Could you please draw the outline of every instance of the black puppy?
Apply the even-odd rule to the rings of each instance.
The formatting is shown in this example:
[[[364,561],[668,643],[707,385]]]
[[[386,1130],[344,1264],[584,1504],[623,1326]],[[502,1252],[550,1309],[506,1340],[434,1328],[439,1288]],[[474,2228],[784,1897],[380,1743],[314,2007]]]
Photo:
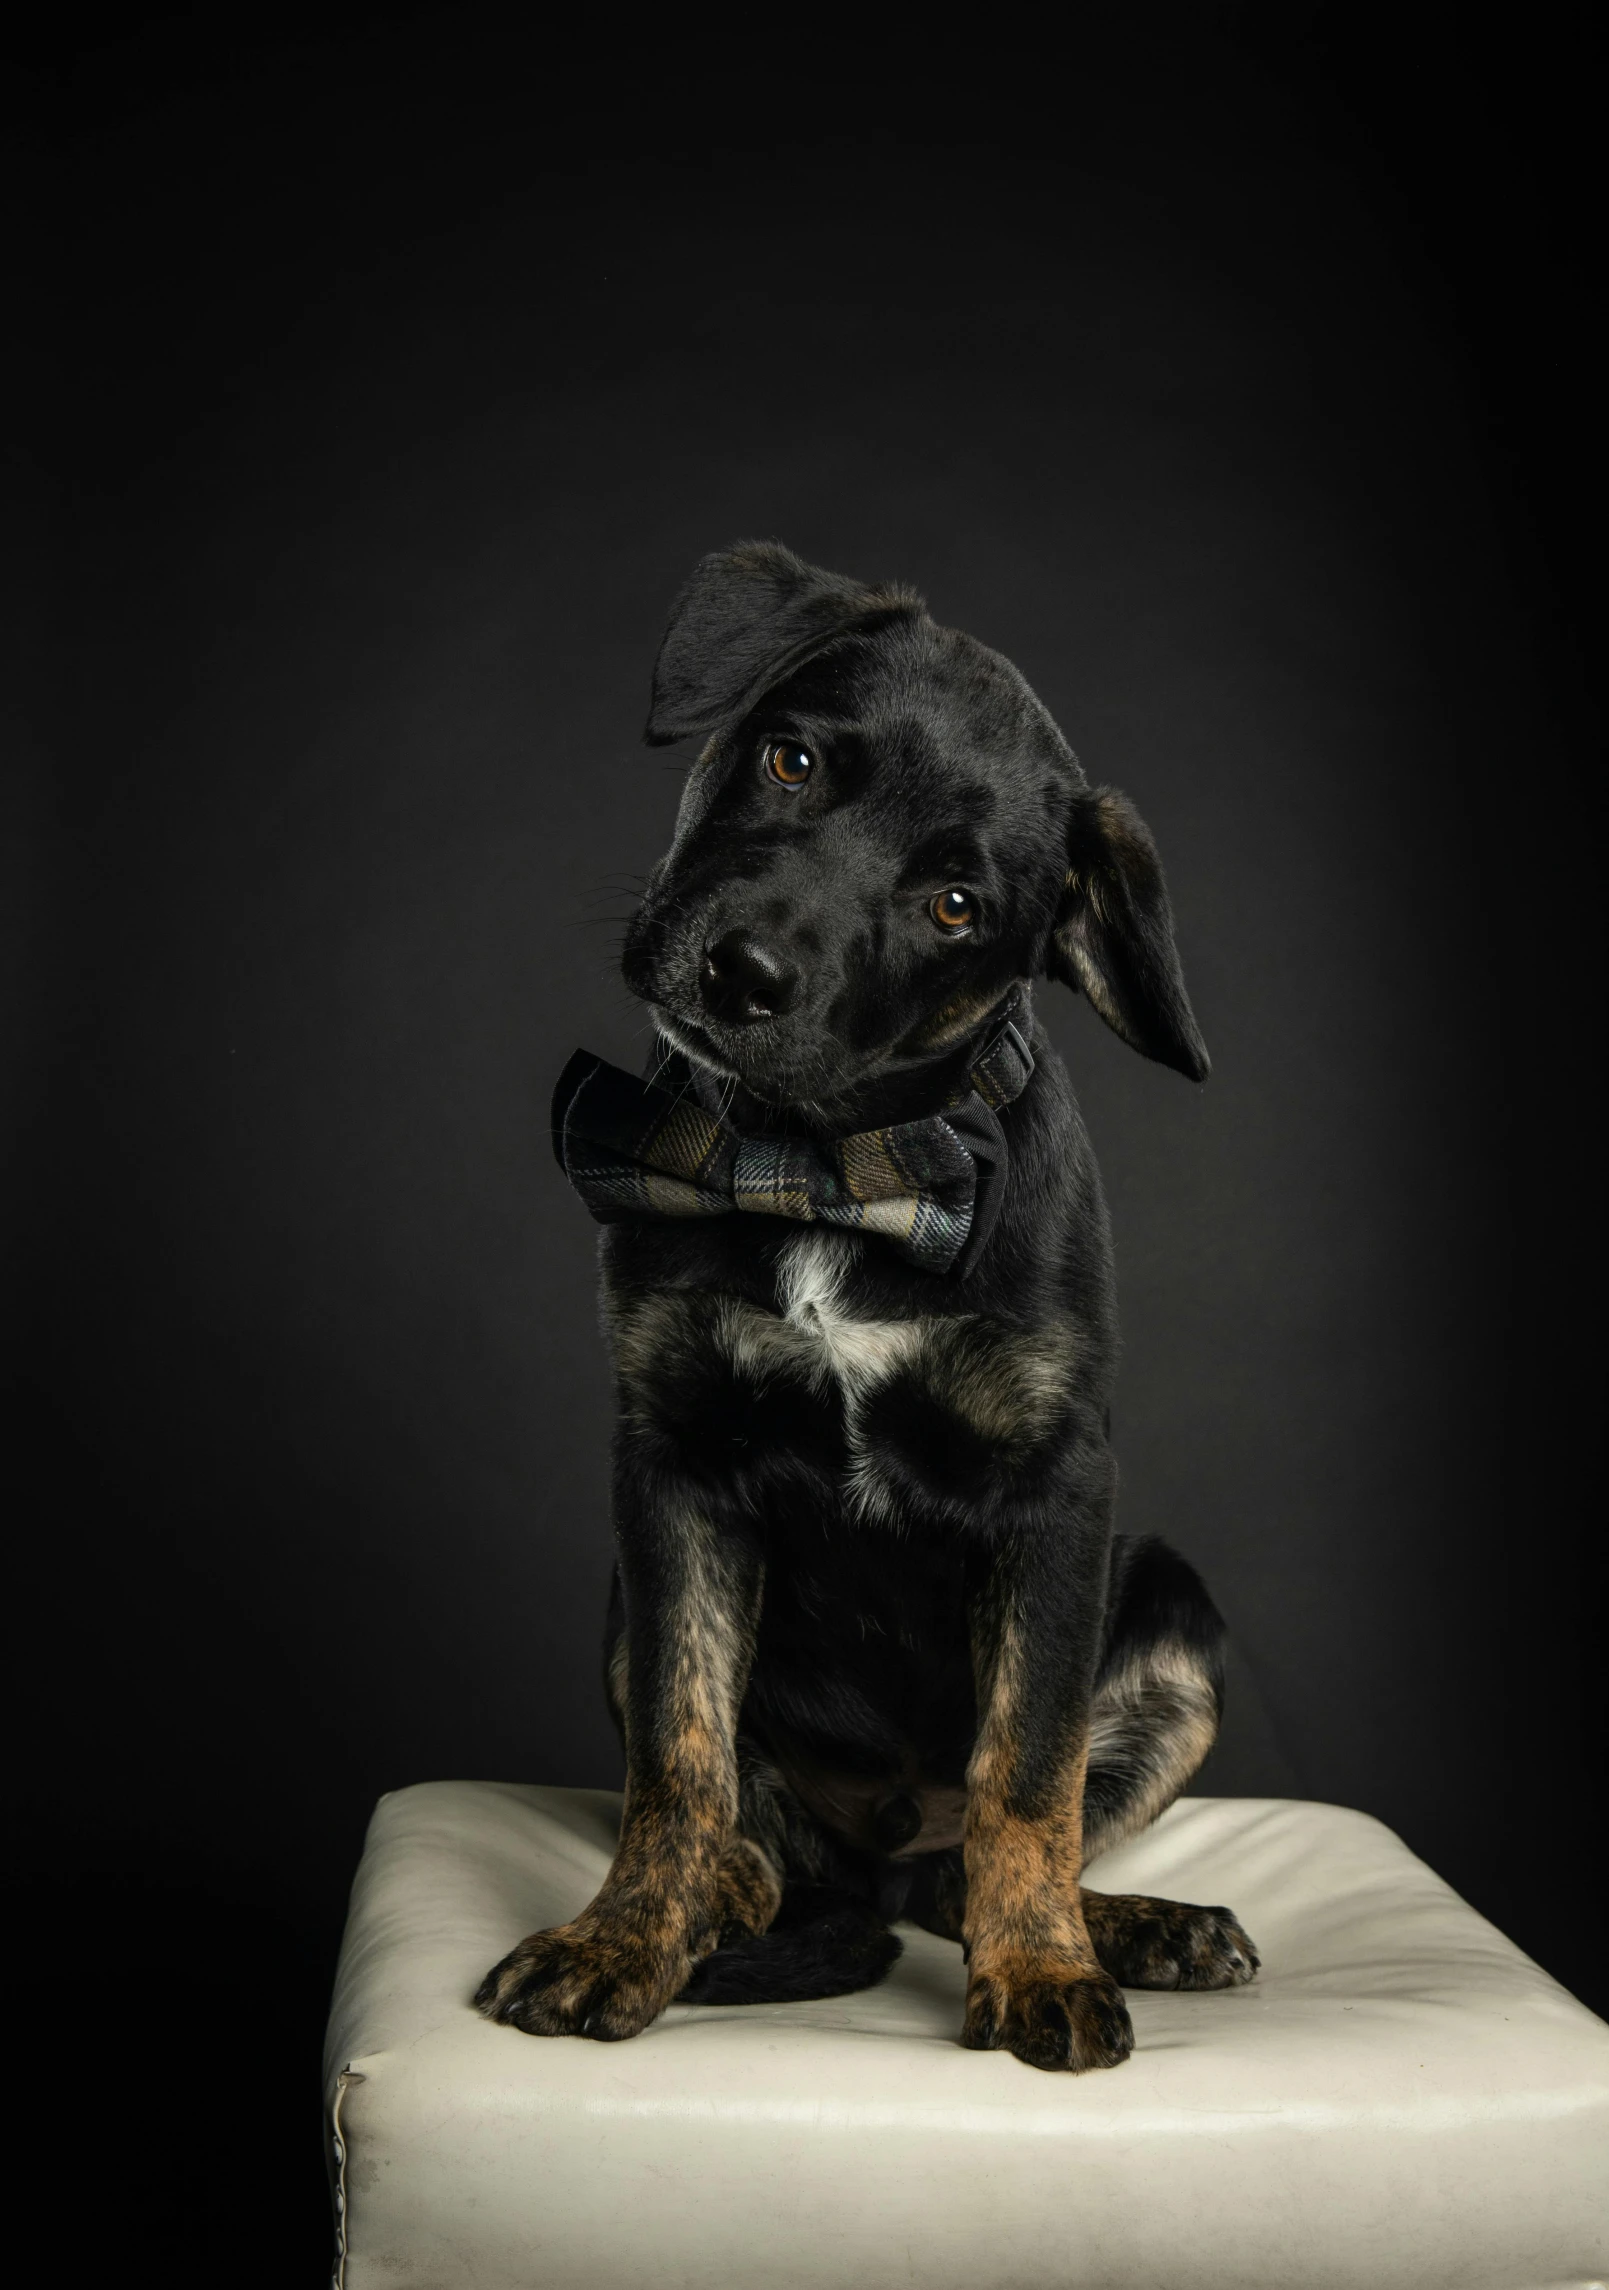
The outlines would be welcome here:
[[[829,575],[770,543],[706,557],[675,606],[656,667],[648,741],[701,740],[669,851],[630,930],[623,972],[658,1021],[659,1063],[646,1086],[584,1057],[571,1062],[554,1107],[560,1158],[606,1230],[603,1281],[620,1397],[614,1492],[619,1561],[606,1650],[609,1694],[626,1743],[629,1788],[617,1858],[597,1899],[569,1925],[525,1939],[484,1980],[479,2009],[534,2034],[635,2035],[671,2000],[759,2001],[838,1993],[876,1981],[899,1950],[886,1925],[901,1914],[963,1942],[970,1970],[963,2041],[1052,2069],[1115,2065],[1133,2046],[1120,1986],[1225,1987],[1251,1979],[1258,1958],[1229,1912],[1083,1889],[1083,1863],[1148,1824],[1182,1789],[1212,1744],[1220,1711],[1219,1619],[1194,1571],[1161,1544],[1115,1537],[1107,1407],[1117,1348],[1107,1219],[1093,1156],[1062,1066],[1031,1017],[1029,980],[1046,973],[1075,989],[1134,1047],[1199,1082],[1208,1063],[1183,984],[1152,837],[1122,794],[1092,787],[1050,717],[1008,661],[929,618],[918,596]]]

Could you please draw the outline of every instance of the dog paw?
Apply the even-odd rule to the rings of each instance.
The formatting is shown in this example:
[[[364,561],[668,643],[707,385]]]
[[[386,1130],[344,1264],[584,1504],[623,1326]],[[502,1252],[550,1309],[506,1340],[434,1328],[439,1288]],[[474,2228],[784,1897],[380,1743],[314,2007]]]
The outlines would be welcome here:
[[[579,2035],[602,2041],[619,2041],[642,2032],[684,1984],[692,1967],[687,1948],[649,1944],[641,1935],[604,1926],[587,1929],[583,1919],[572,1924],[529,1936],[488,1973],[475,1994],[474,2005],[487,2018],[538,2036]]]
[[[1204,1907],[1141,1896],[1106,1896],[1085,1892],[1084,1909],[1090,1937],[1103,1968],[1124,1987],[1180,1990],[1214,1990],[1244,1985],[1254,1978],[1261,1963],[1254,1945],[1231,1912],[1221,1907]]]
[[[705,1943],[696,1953],[705,1953],[716,1945],[727,1946],[767,1931],[776,1917],[782,1898],[782,1881],[768,1854],[750,1839],[735,1837],[725,1848],[716,1872],[714,1919]]]
[[[1134,2039],[1130,2018],[1117,1984],[1102,1971],[1035,1975],[1031,1969],[1022,1973],[974,1972],[969,1982],[962,2041],[969,2049],[1007,2049],[1027,2064],[1046,2071],[1076,2072],[1119,2065],[1131,2055]]]

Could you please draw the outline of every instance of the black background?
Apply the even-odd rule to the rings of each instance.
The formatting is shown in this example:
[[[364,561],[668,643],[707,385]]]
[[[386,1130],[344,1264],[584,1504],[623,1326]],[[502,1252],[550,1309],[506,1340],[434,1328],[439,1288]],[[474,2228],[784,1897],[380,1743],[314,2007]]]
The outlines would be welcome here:
[[[681,767],[637,745],[654,645],[673,589],[705,548],[757,533],[864,577],[898,577],[1023,666],[1096,776],[1127,787],[1159,836],[1215,1075],[1204,1093],[1131,1056],[1075,1001],[1042,995],[1100,1151],[1115,1220],[1127,1347],[1115,1423],[1127,1527],[1164,1531],[1204,1568],[1234,1632],[1230,1721],[1201,1788],[1310,1795],[1374,1812],[1588,2001],[1605,2002],[1598,1907],[1568,1871],[1590,1772],[1596,1166],[1587,1112],[1601,1059],[1581,519],[1587,405],[1578,54],[1558,26],[1519,49],[1455,16],[1205,7],[1067,19],[1062,50],[1004,26],[904,26],[902,50],[798,18],[774,55],[609,40],[559,52],[476,15],[380,14],[341,31],[170,13],[29,51],[23,103],[62,138],[26,191],[54,309],[23,355],[44,378],[61,451],[21,473],[59,538],[29,560],[12,620],[53,668],[64,739],[22,792],[38,861],[16,901],[26,1090],[10,1199],[22,1276],[23,1721],[14,1741],[45,1994],[68,2041],[81,1964],[129,2121],[157,2133],[150,2165],[112,2163],[117,2231],[147,2245],[253,2230],[230,2279],[317,2280],[324,2247],[316,2054],[346,1891],[375,1795],[435,1775],[614,1783],[619,1769],[598,1686],[609,1393],[594,1304],[594,1229],[547,1156],[546,1092],[578,1042],[632,1064],[645,1039],[610,951],[632,886],[667,841]]]

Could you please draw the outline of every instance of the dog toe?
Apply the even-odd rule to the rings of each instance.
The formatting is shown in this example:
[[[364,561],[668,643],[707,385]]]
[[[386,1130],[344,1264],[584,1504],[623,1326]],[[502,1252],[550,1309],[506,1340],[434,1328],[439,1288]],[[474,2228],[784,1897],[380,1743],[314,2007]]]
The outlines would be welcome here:
[[[1119,2065],[1131,2055],[1134,2041],[1132,2024],[1117,1984],[1102,1972],[1072,1978],[977,1976],[970,1985],[962,2042],[970,2049],[1005,2049],[1028,2065],[1044,2071],[1076,2073]]]

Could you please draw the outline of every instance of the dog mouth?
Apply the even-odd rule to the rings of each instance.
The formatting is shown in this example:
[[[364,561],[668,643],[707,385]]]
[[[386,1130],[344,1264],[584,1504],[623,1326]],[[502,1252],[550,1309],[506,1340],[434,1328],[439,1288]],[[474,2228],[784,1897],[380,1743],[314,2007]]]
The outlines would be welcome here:
[[[723,1025],[702,1011],[695,1017],[667,999],[646,998],[660,1033],[677,1051],[721,1081],[738,1084],[753,1097],[776,1108],[805,1105],[833,1094],[842,1086],[842,1061],[785,1038],[794,1031],[775,1019],[755,1020],[741,1026]]]
[[[649,1005],[660,1033],[680,1052],[696,1065],[724,1080],[746,1081],[746,1077],[739,1067],[724,1057],[704,1026],[688,1018],[674,1014],[661,1002],[651,1001]]]

